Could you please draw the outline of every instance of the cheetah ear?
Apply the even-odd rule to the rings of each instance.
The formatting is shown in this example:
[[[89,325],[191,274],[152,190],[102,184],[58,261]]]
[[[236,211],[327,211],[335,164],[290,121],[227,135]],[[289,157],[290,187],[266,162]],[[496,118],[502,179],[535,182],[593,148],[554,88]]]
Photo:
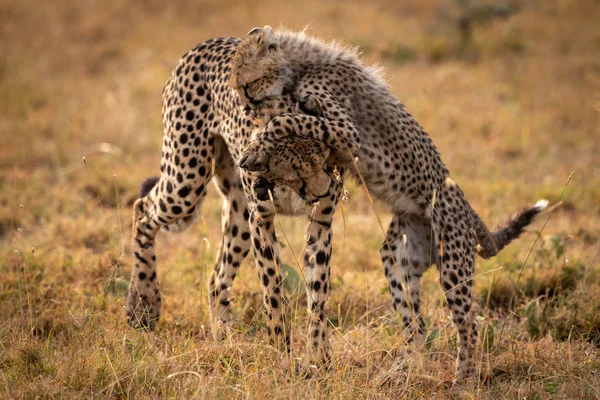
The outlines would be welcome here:
[[[256,27],[251,30],[248,33],[246,37],[251,41],[249,42],[256,46],[257,50],[258,49],[262,48],[264,35],[265,35],[263,28],[259,27]]]
[[[265,25],[262,29],[264,33],[264,36],[267,41],[272,40],[273,40],[275,35],[273,30],[270,25]]]
[[[257,36],[257,39],[262,39],[263,35],[263,28],[259,27],[255,27],[248,32],[246,36],[249,38],[253,36]]]
[[[248,32],[247,37],[252,39],[256,41],[256,43],[260,49],[264,49],[270,52],[276,51],[279,47],[279,43],[272,29],[269,25],[266,25],[262,28],[258,27],[254,28]]]
[[[269,52],[273,52],[279,49],[279,42],[273,30],[269,25],[265,25],[262,29],[263,33],[262,44],[264,49],[265,47]]]

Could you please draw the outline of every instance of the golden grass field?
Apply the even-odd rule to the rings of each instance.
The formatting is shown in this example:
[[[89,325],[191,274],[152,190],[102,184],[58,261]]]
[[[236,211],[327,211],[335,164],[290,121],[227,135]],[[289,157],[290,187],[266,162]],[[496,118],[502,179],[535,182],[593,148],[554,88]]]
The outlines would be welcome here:
[[[600,52],[600,4],[593,0],[525,0],[511,17],[491,19],[474,24],[472,42],[461,41],[456,22],[464,9],[453,0],[351,2],[306,0],[297,2],[116,0],[10,1],[0,2],[0,398],[358,398],[600,398]],[[390,221],[384,205],[372,206],[362,189],[349,182],[349,199],[336,214],[329,326],[335,357],[329,371],[305,380],[288,369],[266,339],[259,286],[251,256],[236,281],[234,309],[240,328],[222,343],[211,339],[207,306],[207,282],[220,239],[220,198],[212,189],[203,209],[203,218],[182,235],[159,235],[157,255],[164,303],[163,316],[155,333],[136,332],[127,325],[122,308],[131,266],[131,207],[142,179],[158,173],[162,132],[160,112],[161,88],[180,56],[197,43],[215,36],[242,36],[253,27],[267,24],[300,29],[308,25],[312,34],[360,46],[367,61],[381,64],[395,93],[432,136],[452,174],[482,217],[492,228],[526,203],[543,198],[564,203],[553,213],[542,214],[525,235],[492,260],[477,260],[476,296],[481,305],[480,328],[482,333],[476,356],[479,378],[459,388],[449,387],[454,373],[455,333],[433,268],[424,278],[422,294],[429,349],[405,383],[379,387],[375,378],[391,366],[400,334],[378,253],[384,235],[377,220]],[[295,256],[302,253],[305,218],[281,218],[280,235],[292,326],[293,357],[302,357],[306,315]]]

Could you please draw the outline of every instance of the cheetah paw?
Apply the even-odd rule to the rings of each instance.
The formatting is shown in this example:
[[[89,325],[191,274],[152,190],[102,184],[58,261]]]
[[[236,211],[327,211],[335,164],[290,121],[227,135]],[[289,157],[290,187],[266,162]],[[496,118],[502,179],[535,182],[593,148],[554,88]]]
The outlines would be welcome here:
[[[143,329],[154,330],[160,317],[160,299],[150,298],[145,295],[137,295],[130,290],[125,308],[125,312],[129,323],[134,329]]]

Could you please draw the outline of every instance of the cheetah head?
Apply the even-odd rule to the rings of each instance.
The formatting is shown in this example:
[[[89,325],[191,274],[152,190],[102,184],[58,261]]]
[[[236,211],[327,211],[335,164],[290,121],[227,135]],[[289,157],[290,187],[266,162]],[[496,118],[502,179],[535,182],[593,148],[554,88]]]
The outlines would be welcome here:
[[[259,140],[254,141],[245,149],[240,161],[240,167],[254,174],[262,183],[267,182],[274,184],[287,186],[305,199],[317,199],[327,192],[332,182],[329,174],[325,171],[325,167],[331,154],[331,150],[322,142],[314,139],[293,135],[289,135],[280,138],[266,149],[264,143]]]
[[[243,105],[255,108],[263,99],[280,96],[286,88],[290,88],[293,82],[293,71],[290,65],[286,60],[280,47],[278,37],[268,25],[264,27],[252,29],[238,46],[232,65],[231,84],[238,93]]]

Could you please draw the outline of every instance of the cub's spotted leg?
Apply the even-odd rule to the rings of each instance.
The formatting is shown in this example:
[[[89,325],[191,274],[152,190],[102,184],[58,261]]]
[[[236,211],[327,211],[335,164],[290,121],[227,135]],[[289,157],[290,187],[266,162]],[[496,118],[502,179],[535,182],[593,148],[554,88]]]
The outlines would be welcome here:
[[[268,192],[273,192],[275,186],[264,179],[254,178],[246,171],[240,171],[244,188],[248,201],[248,206],[250,213],[249,220],[250,232],[253,245],[253,251],[259,279],[262,286],[264,303],[267,313],[267,332],[277,346],[289,351],[289,334],[283,312],[282,295],[283,288],[281,276],[279,250],[274,224],[275,211]]]
[[[307,296],[309,316],[307,347],[307,363],[319,365],[328,363],[331,357],[327,331],[326,304],[330,287],[330,264],[332,248],[332,221],[343,187],[342,177],[344,173],[343,169],[339,174],[339,178],[332,178],[327,192],[320,194],[310,194],[306,197],[318,196],[313,200],[313,208],[309,215],[309,222],[306,234],[306,252],[304,256],[304,271],[307,287]],[[327,171],[329,176],[333,176],[333,167],[329,166]]]
[[[425,328],[420,305],[420,280],[423,274],[435,261],[434,247],[431,238],[431,223],[423,217],[413,214],[395,214],[390,224],[385,241],[381,249],[381,256],[393,301],[393,305],[402,320],[403,348],[398,354],[396,367],[402,369],[408,368],[410,363],[418,356],[423,345],[423,337]],[[405,346],[410,344],[412,348]]]
[[[462,191],[453,182],[445,186],[439,194],[433,212],[433,222],[439,245],[439,263],[440,281],[449,306],[452,312],[452,317],[458,332],[458,347],[456,383],[472,376],[474,371],[472,361],[477,339],[477,329],[473,305],[472,293],[475,253],[477,243],[471,219]]]
[[[206,186],[211,177],[211,165],[214,154],[214,139],[209,136],[208,127],[202,130],[198,129],[205,116],[190,110],[186,112],[181,111],[183,100],[177,98],[170,102],[164,113],[165,131],[162,156],[161,175],[158,181],[147,195],[137,200],[134,205],[133,240],[134,264],[125,309],[130,324],[134,327],[143,327],[153,329],[160,316],[161,300],[157,279],[156,261],[154,248],[155,236],[160,228],[175,224],[193,216],[201,205],[206,193]]]
[[[237,168],[228,152],[222,139],[217,139],[217,149],[215,177],[214,181],[223,198],[222,225],[223,236],[218,253],[215,266],[209,281],[209,305],[213,335],[220,339],[224,327],[232,320],[231,303],[231,291],[233,283],[241,264],[249,252],[251,245],[251,236],[248,223],[249,215],[246,198]]]

